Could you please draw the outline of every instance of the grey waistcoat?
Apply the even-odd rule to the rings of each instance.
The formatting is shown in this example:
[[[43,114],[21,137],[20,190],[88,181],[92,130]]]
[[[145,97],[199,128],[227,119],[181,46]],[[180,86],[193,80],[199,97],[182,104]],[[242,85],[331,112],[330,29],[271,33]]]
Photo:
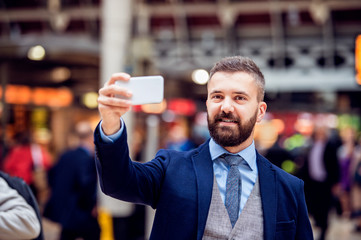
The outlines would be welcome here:
[[[258,178],[257,179],[253,189],[237,221],[233,229],[226,209],[221,197],[215,177],[214,179],[212,197],[204,234],[202,239],[205,240],[262,240],[264,235],[262,206]]]

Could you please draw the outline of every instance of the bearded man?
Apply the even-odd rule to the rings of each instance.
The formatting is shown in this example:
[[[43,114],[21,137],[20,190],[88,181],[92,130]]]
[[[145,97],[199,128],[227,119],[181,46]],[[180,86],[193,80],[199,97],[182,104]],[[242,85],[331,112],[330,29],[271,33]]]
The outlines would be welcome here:
[[[132,101],[113,97],[117,95],[132,96],[127,89],[115,85],[115,80],[128,81],[130,77],[127,73],[115,73],[99,92],[98,107],[102,120],[95,131],[96,161],[102,192],[117,199],[151,206],[156,212],[150,239],[163,240],[175,239],[186,240],[235,239],[239,240],[262,239],[268,240],[283,239],[310,240],[313,236],[304,196],[303,181],[287,173],[273,165],[256,151],[254,140],[254,125],[261,121],[266,112],[267,106],[264,100],[265,79],[257,66],[251,59],[239,56],[222,58],[211,70],[207,88],[208,92],[207,101],[208,124],[211,138],[196,149],[184,152],[168,150],[160,150],[152,160],[146,163],[132,162],[129,156],[126,131],[126,126],[121,118],[130,108]]]

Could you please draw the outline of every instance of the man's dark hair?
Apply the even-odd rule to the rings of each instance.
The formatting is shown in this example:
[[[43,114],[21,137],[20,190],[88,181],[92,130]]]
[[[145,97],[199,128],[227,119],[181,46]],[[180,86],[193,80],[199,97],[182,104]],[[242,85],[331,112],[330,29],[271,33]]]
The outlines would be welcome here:
[[[264,97],[265,89],[265,80],[263,75],[259,68],[255,63],[254,61],[247,57],[239,56],[234,56],[230,57],[227,57],[223,58],[213,66],[213,67],[210,71],[210,80],[216,72],[244,72],[251,75],[255,80],[255,81],[258,86],[258,101],[263,101]]]
[[[93,135],[93,132],[90,123],[89,123],[85,121],[81,121],[75,125],[75,132],[77,136],[80,140],[83,140],[88,138]]]

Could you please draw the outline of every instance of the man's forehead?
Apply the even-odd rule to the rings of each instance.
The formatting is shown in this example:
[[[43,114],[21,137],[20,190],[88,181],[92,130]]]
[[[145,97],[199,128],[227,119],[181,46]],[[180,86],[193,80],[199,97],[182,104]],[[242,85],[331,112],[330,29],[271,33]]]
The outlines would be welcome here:
[[[255,81],[254,77],[250,74],[245,72],[216,72],[209,80],[207,85],[209,90],[209,87],[213,85],[217,82],[218,83],[222,82],[222,84],[224,84],[228,82],[232,82],[236,81],[243,82],[255,82]]]
[[[255,80],[253,76],[247,73],[243,72],[216,72],[212,77],[208,83],[207,88],[207,94],[209,95],[217,93],[222,93],[241,94],[245,94],[249,96],[256,94],[257,96],[258,88]],[[215,74],[220,73],[217,75]]]

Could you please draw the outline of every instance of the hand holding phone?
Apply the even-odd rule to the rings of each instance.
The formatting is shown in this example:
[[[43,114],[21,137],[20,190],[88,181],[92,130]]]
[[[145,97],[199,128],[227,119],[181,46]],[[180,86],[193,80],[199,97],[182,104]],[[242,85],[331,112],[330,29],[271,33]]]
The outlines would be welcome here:
[[[164,80],[162,76],[156,75],[158,76],[151,76],[131,77],[128,82],[122,81],[116,81],[115,83],[119,86],[121,86],[132,92],[132,97],[128,99],[132,101],[132,105],[138,105],[154,103],[158,103],[162,102],[164,95]],[[126,98],[123,96],[116,96],[122,98]]]

